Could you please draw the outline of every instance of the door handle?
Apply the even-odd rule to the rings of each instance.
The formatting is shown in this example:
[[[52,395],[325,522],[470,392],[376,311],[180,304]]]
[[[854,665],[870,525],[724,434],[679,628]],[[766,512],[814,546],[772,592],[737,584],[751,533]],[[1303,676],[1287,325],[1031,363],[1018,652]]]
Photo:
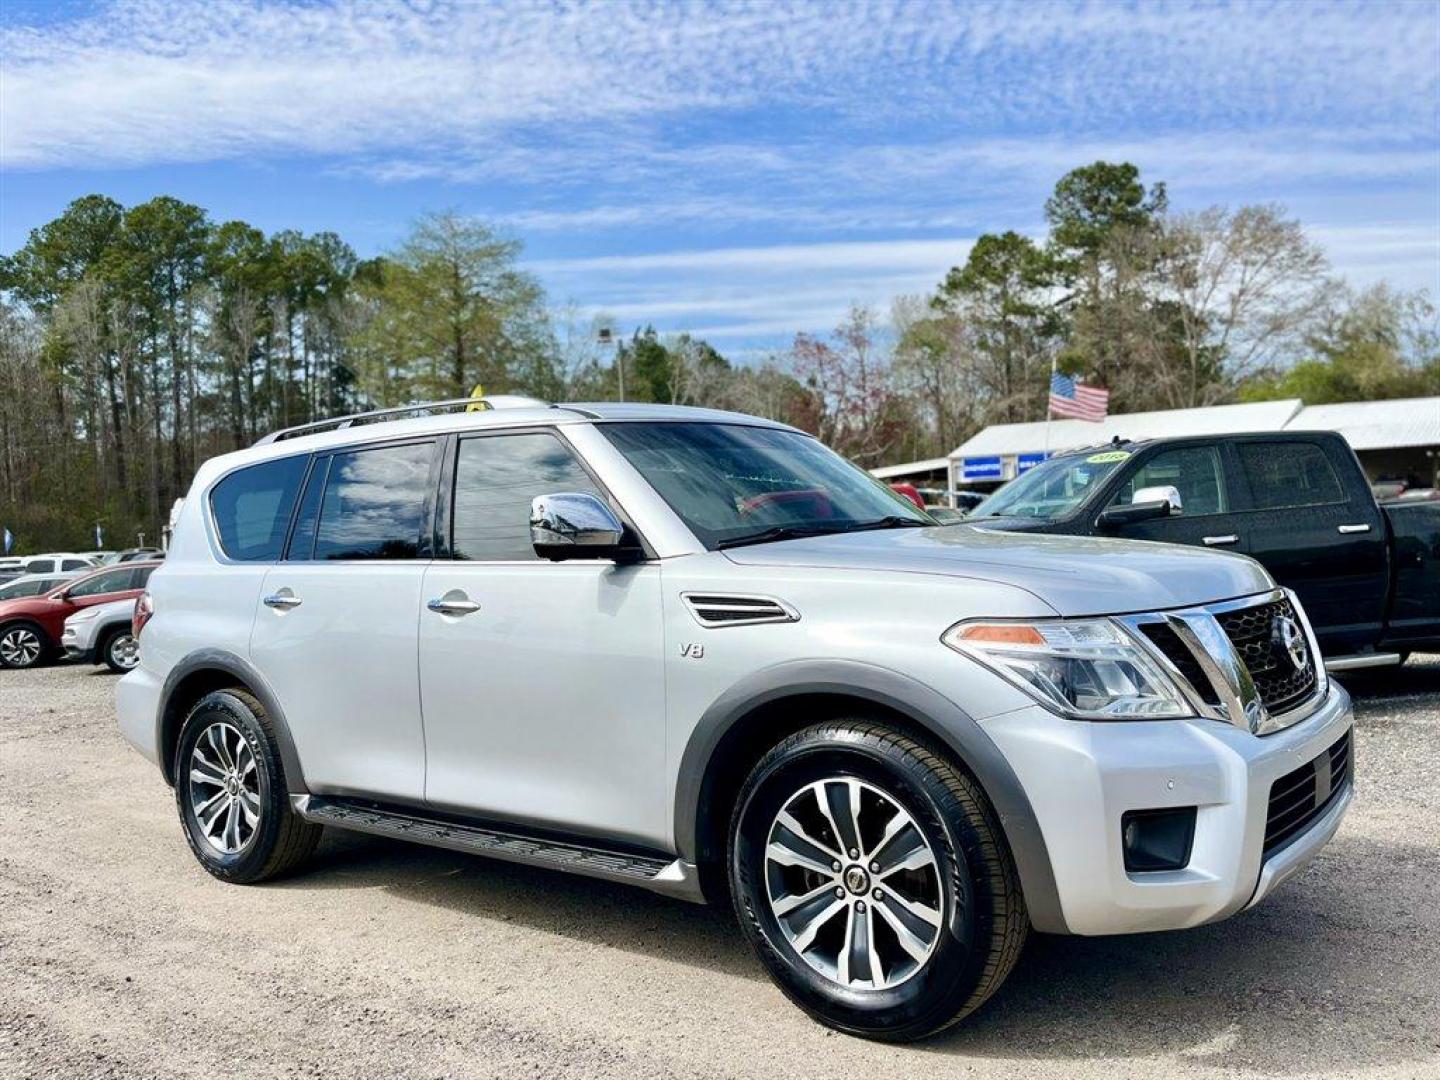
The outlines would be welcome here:
[[[1238,541],[1238,534],[1225,534],[1221,535],[1206,536],[1201,539],[1206,546],[1221,546],[1233,544]]]
[[[282,592],[265,596],[262,602],[267,606],[279,610],[287,610],[295,608],[302,604],[302,600],[292,594]]]
[[[480,610],[481,605],[473,600],[436,598],[427,601],[427,607],[430,611],[446,615],[463,616]]]
[[[1353,524],[1339,525],[1337,531],[1343,535],[1366,533],[1371,530],[1371,525],[1367,523],[1363,524]]]

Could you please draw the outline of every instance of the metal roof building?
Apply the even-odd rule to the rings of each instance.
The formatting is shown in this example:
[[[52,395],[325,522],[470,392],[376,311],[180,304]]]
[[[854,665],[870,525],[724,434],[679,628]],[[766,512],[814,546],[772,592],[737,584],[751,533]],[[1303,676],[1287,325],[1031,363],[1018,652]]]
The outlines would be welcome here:
[[[992,425],[974,435],[950,454],[951,489],[967,485],[993,486],[1014,478],[1055,453],[1106,443],[1117,437],[1137,441],[1148,438],[1290,430],[1334,430],[1343,434],[1360,456],[1371,479],[1408,476],[1425,485],[1440,485],[1440,397],[1305,406],[1299,399],[1112,415],[1098,423],[1069,419]]]

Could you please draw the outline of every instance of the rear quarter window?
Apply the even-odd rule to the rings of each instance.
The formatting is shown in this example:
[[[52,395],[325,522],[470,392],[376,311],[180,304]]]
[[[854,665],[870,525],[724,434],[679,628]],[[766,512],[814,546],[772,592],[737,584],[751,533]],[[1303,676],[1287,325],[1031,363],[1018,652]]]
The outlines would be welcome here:
[[[1346,501],[1344,489],[1324,449],[1319,444],[1308,442],[1242,442],[1236,448],[1257,509],[1272,509],[1332,504]]]
[[[269,461],[235,471],[215,485],[209,498],[221,546],[227,557],[238,561],[269,561],[278,559],[284,544],[294,503],[309,460],[308,454]]]

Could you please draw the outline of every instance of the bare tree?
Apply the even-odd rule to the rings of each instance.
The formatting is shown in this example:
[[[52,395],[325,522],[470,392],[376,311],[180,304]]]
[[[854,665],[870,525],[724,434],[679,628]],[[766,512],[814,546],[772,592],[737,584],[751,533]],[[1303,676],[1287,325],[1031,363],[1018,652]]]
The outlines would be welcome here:
[[[1298,347],[1324,314],[1337,292],[1323,250],[1307,238],[1299,222],[1285,217],[1282,209],[1274,205],[1246,206],[1232,212],[1219,207],[1163,220],[1159,242],[1163,248],[1164,287],[1161,295],[1174,300],[1184,369],[1167,382],[1172,404],[1198,407],[1224,398],[1234,384],[1274,365],[1286,351]]]

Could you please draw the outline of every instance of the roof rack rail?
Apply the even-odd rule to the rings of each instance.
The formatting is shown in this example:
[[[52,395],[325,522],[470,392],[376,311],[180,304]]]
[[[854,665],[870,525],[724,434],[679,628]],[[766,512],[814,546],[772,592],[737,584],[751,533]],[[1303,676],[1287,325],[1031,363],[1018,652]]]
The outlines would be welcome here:
[[[353,425],[393,419],[410,414],[458,410],[461,406],[478,411],[526,407],[553,408],[552,403],[519,395],[490,395],[482,397],[467,397],[428,402],[418,402],[402,406],[366,411],[290,427],[266,434],[256,441],[255,446],[264,445],[303,435],[329,430],[342,430]]]

